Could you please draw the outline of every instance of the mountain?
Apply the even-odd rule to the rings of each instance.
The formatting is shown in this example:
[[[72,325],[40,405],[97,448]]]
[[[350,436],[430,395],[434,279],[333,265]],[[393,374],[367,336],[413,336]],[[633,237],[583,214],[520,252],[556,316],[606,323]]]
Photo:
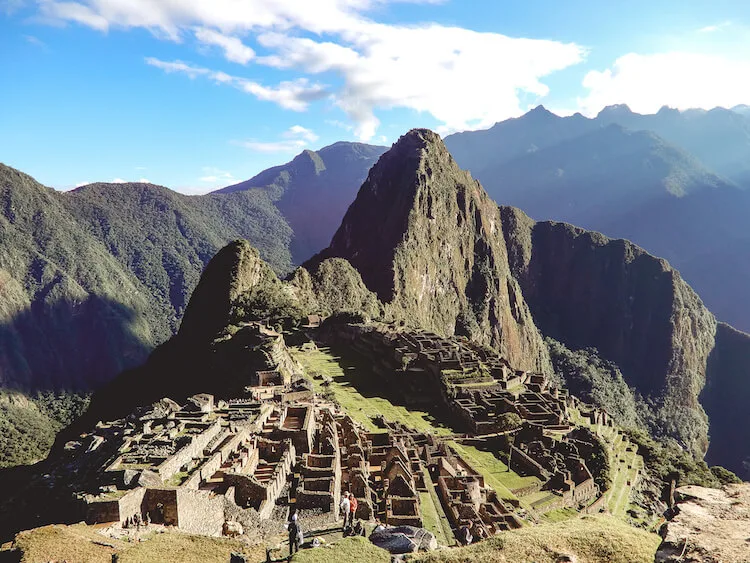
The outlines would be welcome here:
[[[603,358],[614,363],[620,370],[627,385],[645,400],[649,427],[653,433],[674,438],[697,455],[702,456],[708,447],[707,417],[698,399],[705,382],[709,355],[715,346],[716,321],[697,295],[668,263],[647,253],[628,241],[616,240],[563,223],[535,222],[518,209],[502,207],[502,223],[514,276],[518,279],[537,325],[544,334],[562,342],[570,349],[595,348]]]
[[[126,270],[132,273],[145,288],[161,310],[168,311],[169,330],[162,340],[175,331],[202,270],[215,253],[230,241],[240,237],[251,240],[278,273],[291,271],[291,258],[288,249],[291,233],[286,221],[264,193],[257,191],[248,191],[222,195],[187,196],[160,186],[139,183],[111,184],[98,183],[85,186],[69,192],[60,193],[58,197],[69,212],[96,240],[101,242]]]
[[[0,385],[23,389],[89,388],[144,360],[150,349],[166,332],[166,326],[142,285],[70,213],[61,200],[61,194],[39,184],[27,175],[0,165],[0,241]]]
[[[549,371],[547,349],[541,342],[542,335],[553,337],[573,349],[593,347],[620,368],[627,384],[652,403],[653,430],[673,436],[692,451],[702,455],[708,446],[706,416],[697,399],[704,382],[708,355],[712,348],[716,324],[713,316],[673,268],[626,241],[612,241],[603,236],[559,223],[536,223],[515,208],[495,206],[477,181],[458,167],[441,140],[430,131],[414,130],[400,139],[374,166],[328,248],[309,263],[332,257],[346,258],[361,274],[364,282],[379,297],[392,317],[443,334],[464,333],[496,347],[515,365]]]
[[[386,147],[347,142],[338,142],[317,151],[305,150],[287,164],[271,168],[244,182],[224,188],[214,193],[236,193],[258,188],[268,194],[292,229],[290,249],[293,264],[300,264],[327,246],[337,226],[367,175],[368,170],[387,149]]]
[[[0,333],[0,385],[31,391],[47,389],[93,389],[123,370],[139,365],[154,347],[175,333],[201,272],[215,253],[233,239],[248,239],[278,275],[289,272],[293,266],[325,247],[372,163],[386,149],[365,144],[340,142],[315,152],[305,151],[286,165],[272,168],[243,183],[203,196],[186,196],[160,186],[142,183],[90,184],[69,192],[57,192],[39,184],[27,175],[0,164],[0,226],[4,235],[0,250]]]
[[[749,235],[745,219],[750,209],[750,191],[744,189],[742,168],[750,164],[749,119],[729,110],[679,112],[665,109],[654,115],[637,115],[624,106],[611,106],[591,120],[581,116],[559,117],[539,107],[522,117],[497,124],[487,131],[464,133],[447,137],[445,141],[460,165],[470,166],[496,202],[520,207],[535,218],[569,222],[618,238],[623,237],[672,262],[720,319],[750,331],[750,304],[744,298],[744,287],[750,279]],[[478,142],[484,143],[481,152],[475,149]]]
[[[99,387],[119,373],[142,364],[156,345],[168,339],[177,327],[202,269],[218,249],[237,236],[251,239],[280,273],[291,269],[288,247],[291,230],[265,194],[256,192],[190,197],[151,184],[92,184],[64,194],[43,186],[27,175],[0,164],[0,398],[11,397],[0,404],[4,437],[0,465],[34,462],[44,457],[60,424],[37,409],[39,392],[76,404],[81,395]]]
[[[512,364],[527,369],[550,369],[547,353],[516,281],[510,274],[506,249],[499,234],[500,220],[498,208],[470,175],[458,167],[438,136],[429,130],[415,130],[401,138],[374,166],[346,214],[329,247],[307,264],[315,264],[326,258],[346,258],[360,274],[365,284],[380,298],[393,316],[441,334],[461,333],[495,346],[505,353]]]
[[[541,219],[559,219],[592,229],[606,232],[607,227],[622,216],[630,217],[633,210],[664,196],[682,198],[705,188],[716,190],[734,188],[729,182],[709,172],[691,155],[648,131],[632,131],[613,124],[503,162],[485,166],[483,175],[492,179],[492,186],[502,194],[501,203],[533,211],[533,215]],[[612,236],[623,236],[614,231]]]
[[[593,121],[601,125],[615,123],[633,130],[649,130],[672,143],[695,155],[705,166],[723,176],[741,185],[750,186],[750,117],[742,113],[718,107],[708,111],[699,109],[681,111],[664,106],[655,114],[644,115],[633,112],[626,106],[611,106],[602,110]]]
[[[743,464],[750,457],[739,405],[750,397],[750,337],[718,323],[680,274],[667,263],[631,243],[558,222],[536,222],[516,208],[495,206],[479,184],[456,165],[437,134],[417,129],[402,137],[374,166],[328,247],[283,283],[246,242],[233,242],[210,261],[193,295],[179,334],[155,351],[145,366],[125,373],[94,396],[90,410],[80,423],[92,424],[105,416],[115,416],[168,394],[179,399],[204,389],[221,396],[242,383],[248,368],[260,360],[248,343],[253,342],[243,322],[264,317],[277,324],[298,323],[300,318],[317,311],[371,316],[445,334],[466,334],[498,348],[514,365],[551,372],[550,357],[544,337],[554,338],[572,351],[594,349],[610,371],[620,374],[624,382],[616,392],[627,395],[648,428],[657,436],[672,438],[699,458],[709,446],[709,460],[748,476]]]
[[[702,165],[733,182],[743,185],[750,185],[750,116],[740,107],[736,111],[717,107],[709,111],[696,109],[681,111],[665,107],[655,114],[644,115],[632,112],[626,104],[605,107],[595,118],[587,118],[578,113],[565,117],[559,117],[542,106],[537,107],[520,117],[499,122],[487,130],[456,133],[446,137],[445,143],[460,165],[466,168],[486,185],[492,196],[491,176],[487,168],[614,124],[636,131],[649,131],[694,156]]]

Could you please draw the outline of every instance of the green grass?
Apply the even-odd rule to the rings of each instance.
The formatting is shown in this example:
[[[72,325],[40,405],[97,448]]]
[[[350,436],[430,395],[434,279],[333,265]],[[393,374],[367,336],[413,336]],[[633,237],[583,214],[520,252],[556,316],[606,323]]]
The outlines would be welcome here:
[[[378,383],[379,378],[373,374],[366,362],[357,362],[350,357],[344,359],[326,347],[321,347],[315,351],[292,350],[293,356],[300,361],[308,373],[320,373],[333,379],[331,385],[323,386],[321,380],[313,379],[314,389],[318,393],[332,392],[336,401],[358,422],[371,431],[378,430],[372,419],[381,414],[388,420],[400,422],[415,429],[439,435],[453,433],[451,429],[441,424],[426,412],[408,409],[394,403],[388,398],[379,395],[384,391]]]
[[[439,545],[450,546],[457,544],[450,524],[441,504],[434,484],[428,472],[424,472],[425,483],[428,489],[428,493],[420,493],[420,498],[422,505],[422,511],[425,528],[431,531],[436,537]]]
[[[529,486],[540,482],[538,478],[532,476],[526,477],[521,476],[513,471],[509,472],[507,466],[491,452],[482,451],[472,446],[457,443],[452,441],[450,444],[458,454],[484,476],[486,484],[492,487],[497,493],[500,498],[511,499],[517,498],[512,490]],[[521,502],[525,504],[525,497],[521,497]]]
[[[612,483],[608,491],[604,492],[607,499],[607,507],[611,514],[622,519],[627,519],[627,510],[631,507],[630,499],[633,486],[640,470],[643,466],[643,458],[636,453],[637,448],[614,428],[600,425],[591,425],[586,418],[582,417],[578,411],[574,409],[571,412],[571,419],[578,425],[590,428],[601,436],[607,446],[610,462],[610,475]],[[619,458],[625,458],[625,463],[619,463]],[[629,464],[633,469],[628,469]],[[630,480],[631,486],[627,485]],[[629,448],[635,451],[628,451]]]
[[[573,518],[575,518],[578,516],[578,512],[573,508],[561,508],[549,511],[545,513],[541,516],[542,521],[551,523],[560,522]]]
[[[295,554],[291,561],[295,563],[346,563],[350,562],[385,563],[390,563],[390,554],[386,551],[377,547],[364,537],[349,537],[334,543],[316,548],[304,549]]]
[[[406,560],[435,563],[554,563],[560,554],[573,555],[579,563],[652,563],[660,540],[659,536],[632,527],[614,517],[597,515],[569,519],[555,523],[547,523],[502,533],[487,540],[470,546],[410,556]]]
[[[150,563],[155,562],[188,563],[196,561],[203,563],[227,563],[232,552],[245,553],[251,563],[265,561],[265,548],[261,546],[249,547],[240,540],[192,535],[173,530],[149,534],[139,543],[112,539],[101,535],[92,527],[81,524],[69,525],[53,525],[22,532],[16,538],[14,545],[22,563],[37,563],[43,561],[60,561],[102,563],[111,563],[112,553],[118,553],[120,563]],[[4,560],[5,553],[0,552],[0,559]]]

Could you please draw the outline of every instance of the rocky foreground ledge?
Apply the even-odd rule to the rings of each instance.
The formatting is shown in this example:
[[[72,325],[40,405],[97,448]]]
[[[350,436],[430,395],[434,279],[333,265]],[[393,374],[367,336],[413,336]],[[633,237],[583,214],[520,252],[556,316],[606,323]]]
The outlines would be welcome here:
[[[736,485],[729,485],[722,489],[714,489],[695,486],[687,486],[676,489],[677,513],[674,518],[665,524],[662,535],[664,539],[656,555],[656,563],[686,562],[701,563],[737,563],[750,562],[750,482]]]

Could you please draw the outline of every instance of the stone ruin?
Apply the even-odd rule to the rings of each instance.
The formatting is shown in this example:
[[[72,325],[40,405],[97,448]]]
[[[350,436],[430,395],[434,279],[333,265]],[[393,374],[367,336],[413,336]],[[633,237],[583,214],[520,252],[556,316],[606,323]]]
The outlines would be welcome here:
[[[117,421],[104,422],[66,447],[69,467],[74,467],[74,485],[88,523],[118,523],[134,515],[195,533],[219,536],[236,510],[251,510],[259,519],[285,519],[292,509],[320,523],[338,521],[341,494],[351,491],[359,501],[356,517],[406,528],[424,526],[422,502],[428,497],[446,517],[456,535],[461,526],[472,521],[477,538],[520,527],[529,516],[516,500],[501,499],[480,474],[443,439],[413,430],[395,421],[377,420],[382,430],[370,433],[339,409],[314,394],[312,385],[286,350],[281,335],[256,323],[244,327],[273,357],[265,369],[251,373],[245,396],[221,399],[205,393],[190,397],[181,405],[167,398]],[[569,410],[574,407],[595,424],[612,424],[605,412],[579,403],[563,390],[550,385],[543,375],[515,370],[498,354],[463,339],[447,339],[427,332],[408,332],[385,324],[339,325],[328,335],[368,358],[385,384],[400,390],[409,404],[441,405],[467,433],[450,437],[479,444],[503,437],[509,440],[510,463],[518,474],[538,477],[538,484],[516,494],[521,495],[544,491],[549,495],[538,512],[558,507],[586,508],[602,497],[587,463],[595,446],[573,431]],[[504,428],[503,417],[512,412],[524,422],[519,428]]]

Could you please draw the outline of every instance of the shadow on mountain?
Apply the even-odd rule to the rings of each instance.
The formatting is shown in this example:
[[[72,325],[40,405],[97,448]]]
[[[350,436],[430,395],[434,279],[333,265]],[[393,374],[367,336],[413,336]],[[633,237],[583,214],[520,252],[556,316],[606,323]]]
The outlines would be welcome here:
[[[750,456],[746,447],[750,442],[750,427],[747,423],[747,408],[750,403],[750,335],[739,331],[721,322],[717,327],[716,345],[709,358],[706,377],[706,384],[700,397],[710,421],[710,444],[705,460],[710,464],[720,464],[733,471],[744,480],[750,480]]]
[[[22,391],[86,391],[95,389],[113,378],[119,373],[142,363],[149,354],[151,346],[144,340],[143,321],[138,312],[116,301],[90,294],[79,300],[67,294],[50,304],[54,296],[36,300],[29,306],[12,314],[0,324],[0,385]]]

